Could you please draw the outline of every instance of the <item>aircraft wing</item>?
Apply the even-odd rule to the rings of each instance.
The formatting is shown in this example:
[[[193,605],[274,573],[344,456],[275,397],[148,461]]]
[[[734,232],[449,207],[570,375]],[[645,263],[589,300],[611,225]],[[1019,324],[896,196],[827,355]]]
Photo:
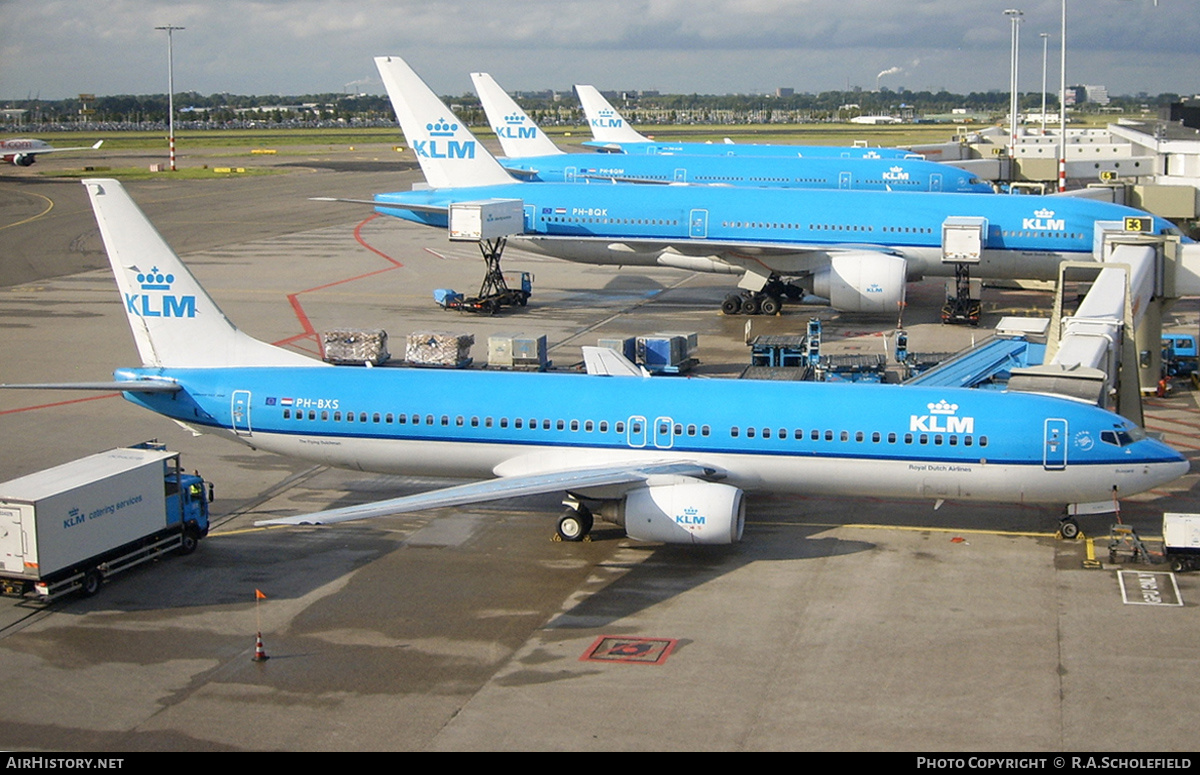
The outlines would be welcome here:
[[[26,151],[22,151],[22,153],[31,154],[38,154],[54,152],[79,151],[84,150],[98,150],[105,140],[100,140],[91,146],[77,147],[52,147],[31,149]]]
[[[273,525],[329,524],[375,517],[555,492],[573,492],[592,488],[639,484],[657,476],[683,476],[704,479],[722,478],[723,473],[717,469],[694,462],[685,461],[667,462],[661,461],[657,463],[640,463],[627,466],[605,466],[581,469],[572,469],[502,477],[393,499],[292,517],[257,521],[256,526]]]

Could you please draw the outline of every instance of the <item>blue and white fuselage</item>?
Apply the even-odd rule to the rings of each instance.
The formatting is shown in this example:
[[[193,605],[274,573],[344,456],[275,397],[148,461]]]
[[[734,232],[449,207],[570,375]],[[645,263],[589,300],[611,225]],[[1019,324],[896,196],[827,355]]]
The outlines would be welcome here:
[[[920,159],[808,158],[783,158],[683,155],[677,156],[612,154],[561,154],[548,156],[500,159],[506,169],[540,182],[570,182],[599,181],[665,184],[690,184],[753,187],[911,192],[995,193],[992,186],[966,170]]]
[[[126,394],[135,403],[199,429],[225,435],[261,449],[334,466],[386,473],[488,478],[613,465],[688,462],[711,468],[718,481],[748,491],[1043,503],[1092,502],[1147,489],[1187,469],[1180,455],[1109,411],[1057,398],[986,391],[738,380],[643,378],[399,368],[271,368],[120,370],[117,380],[170,379],[184,388],[176,394]]]
[[[1120,222],[1125,216],[1146,216],[1143,212],[1123,206],[1079,198],[771,189],[732,189],[701,187],[650,187],[631,185],[515,184],[376,194],[376,212],[443,228],[449,204],[494,198],[523,200],[526,228],[513,244],[573,261],[621,265],[660,265],[660,251],[670,249],[686,255],[720,257],[711,271],[768,271],[787,276],[803,275],[823,266],[822,258],[839,253],[880,253],[904,258],[909,278],[953,274],[953,266],[942,261],[942,228],[949,215],[982,218],[987,222],[982,261],[973,268],[976,277],[1053,280],[1063,259],[1091,260],[1097,222]],[[1177,233],[1172,224],[1155,216],[1155,231]]]
[[[805,159],[852,159],[875,160],[923,159],[921,155],[905,149],[878,147],[751,144],[733,143],[661,142],[647,138],[641,141],[619,142],[594,140],[585,141],[582,145],[615,155],[631,155],[695,156],[748,158]]]

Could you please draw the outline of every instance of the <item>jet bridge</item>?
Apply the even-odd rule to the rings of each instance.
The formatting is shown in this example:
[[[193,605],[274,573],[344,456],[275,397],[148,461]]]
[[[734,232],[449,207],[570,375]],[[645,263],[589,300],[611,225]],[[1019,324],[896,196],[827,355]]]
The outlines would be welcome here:
[[[1057,394],[1110,408],[1142,425],[1141,393],[1155,390],[1161,372],[1161,325],[1163,312],[1191,282],[1183,268],[1181,245],[1178,237],[1139,232],[1147,219],[1131,218],[1120,224],[1097,224],[1096,249],[1097,262],[1064,262],[1061,266],[1047,349],[1048,362],[1040,366],[1013,370],[1008,390]],[[1068,282],[1092,280],[1092,287],[1072,315],[1064,312],[1064,288]]]

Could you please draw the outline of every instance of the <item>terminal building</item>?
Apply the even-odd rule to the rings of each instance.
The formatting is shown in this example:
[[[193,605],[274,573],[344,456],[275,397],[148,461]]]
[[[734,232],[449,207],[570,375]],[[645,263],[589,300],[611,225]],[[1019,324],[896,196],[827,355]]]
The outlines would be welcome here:
[[[1144,210],[1179,223],[1195,220],[1200,212],[1200,131],[1179,121],[1123,119],[1104,128],[1066,129],[1066,184],[1068,190],[1093,188],[1093,195]],[[1057,186],[1060,128],[1030,124],[1018,128],[1017,145],[1010,150],[1007,129],[995,127],[963,135],[949,143],[912,146],[912,150],[929,159],[971,169],[983,178],[1035,193],[1052,193]]]

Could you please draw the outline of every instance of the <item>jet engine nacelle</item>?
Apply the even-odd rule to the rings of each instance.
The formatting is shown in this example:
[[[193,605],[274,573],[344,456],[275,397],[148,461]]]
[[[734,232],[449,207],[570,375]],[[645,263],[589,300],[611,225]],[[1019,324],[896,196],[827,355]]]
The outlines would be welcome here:
[[[13,157],[13,164],[18,166],[27,167],[33,165],[36,160],[36,154],[18,154]]]
[[[829,267],[817,271],[813,276],[813,291],[815,295],[828,299],[832,307],[841,311],[871,313],[896,313],[904,300],[906,288],[906,262],[904,258],[876,253],[857,253],[834,256]]]
[[[641,541],[718,545],[733,543],[741,539],[744,526],[745,514],[743,490],[726,484],[698,481],[647,486],[627,493],[623,506],[623,523],[629,537]]]

